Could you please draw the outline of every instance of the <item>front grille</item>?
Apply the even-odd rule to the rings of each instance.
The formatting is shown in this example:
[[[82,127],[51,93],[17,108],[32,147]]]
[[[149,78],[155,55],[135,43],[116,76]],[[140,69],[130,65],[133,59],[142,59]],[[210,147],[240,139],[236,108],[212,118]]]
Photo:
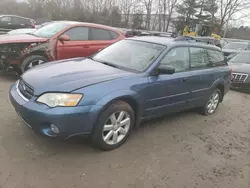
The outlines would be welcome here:
[[[236,73],[232,73],[233,78],[232,82],[235,83],[244,83],[248,77],[248,74]]]
[[[19,90],[21,95],[24,95],[22,96],[29,100],[34,96],[34,89],[30,86],[24,81],[21,79],[20,80],[18,84],[18,90]]]

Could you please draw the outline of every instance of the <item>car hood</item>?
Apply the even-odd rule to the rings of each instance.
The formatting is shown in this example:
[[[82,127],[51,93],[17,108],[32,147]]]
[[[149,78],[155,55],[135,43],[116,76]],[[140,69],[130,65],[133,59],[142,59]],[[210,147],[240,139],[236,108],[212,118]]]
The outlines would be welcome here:
[[[43,93],[48,92],[71,92],[80,88],[107,81],[131,75],[136,73],[129,72],[119,69],[114,68],[94,61],[89,59],[79,58],[54,62],[45,64],[32,69],[28,71],[22,75],[22,79],[34,89],[34,94],[37,96]]]
[[[42,38],[27,34],[10,35],[6,34],[7,35],[0,35],[0,44],[13,43],[21,43],[38,42],[45,42],[49,40],[48,38]]]
[[[235,64],[237,63],[229,63],[230,69],[231,67],[233,72],[243,73],[250,74],[250,64],[239,63]]]

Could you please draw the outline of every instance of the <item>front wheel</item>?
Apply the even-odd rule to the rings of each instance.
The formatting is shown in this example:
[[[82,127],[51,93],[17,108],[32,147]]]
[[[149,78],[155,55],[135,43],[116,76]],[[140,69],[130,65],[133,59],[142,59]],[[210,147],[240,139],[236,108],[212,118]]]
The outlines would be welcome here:
[[[204,115],[210,115],[214,114],[218,107],[221,100],[222,95],[220,90],[219,89],[215,89],[210,96],[208,101],[207,102],[204,107],[201,108],[201,113]]]
[[[28,57],[23,61],[23,63],[21,65],[21,72],[23,73],[28,70],[34,67],[42,64],[48,62],[48,59],[46,57],[39,55],[32,55]]]
[[[128,137],[135,122],[135,117],[134,112],[131,106],[128,104],[122,101],[117,101],[109,106],[102,112],[98,121],[93,131],[92,138],[92,140],[93,146],[99,149],[109,151],[107,150],[112,150],[117,148],[123,144],[126,140]]]

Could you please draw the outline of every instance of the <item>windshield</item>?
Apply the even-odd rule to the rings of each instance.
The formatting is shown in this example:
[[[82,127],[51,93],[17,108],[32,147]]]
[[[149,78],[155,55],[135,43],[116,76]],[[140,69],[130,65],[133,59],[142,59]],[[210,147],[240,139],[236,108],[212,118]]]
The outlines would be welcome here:
[[[43,27],[32,33],[32,34],[36,36],[45,38],[49,38],[56,34],[67,27],[68,27],[69,24],[65,23],[52,23],[47,25],[46,25]]]
[[[229,61],[232,63],[250,63],[250,52],[243,52],[238,54],[236,56]]]
[[[93,57],[93,60],[104,63],[112,65],[118,67],[139,72],[142,72],[146,70],[151,64],[160,54],[160,53],[167,47],[162,45],[150,43],[131,40],[123,40],[121,41],[116,43],[103,50],[97,54]]]
[[[247,45],[246,43],[230,43],[226,44],[223,48],[224,49],[229,49],[240,50],[244,50]]]

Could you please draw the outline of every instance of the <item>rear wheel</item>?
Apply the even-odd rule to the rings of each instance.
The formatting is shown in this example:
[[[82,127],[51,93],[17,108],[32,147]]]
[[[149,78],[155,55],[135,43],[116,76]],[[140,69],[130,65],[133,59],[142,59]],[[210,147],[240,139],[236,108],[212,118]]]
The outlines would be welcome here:
[[[28,70],[34,67],[42,64],[48,62],[48,59],[46,57],[39,55],[32,55],[28,57],[23,61],[23,62],[21,66],[21,72],[23,73]]]
[[[135,119],[134,112],[131,106],[128,104],[122,101],[117,101],[109,106],[102,112],[98,121],[94,129],[92,136],[92,140],[93,146],[99,149],[104,150],[112,150],[119,147],[120,146],[125,142],[129,135],[133,126],[134,126]]]
[[[204,106],[204,107],[201,108],[201,113],[204,115],[210,115],[214,114],[218,107],[221,100],[222,95],[220,90],[219,89],[215,89],[210,96],[208,101],[207,102]]]

